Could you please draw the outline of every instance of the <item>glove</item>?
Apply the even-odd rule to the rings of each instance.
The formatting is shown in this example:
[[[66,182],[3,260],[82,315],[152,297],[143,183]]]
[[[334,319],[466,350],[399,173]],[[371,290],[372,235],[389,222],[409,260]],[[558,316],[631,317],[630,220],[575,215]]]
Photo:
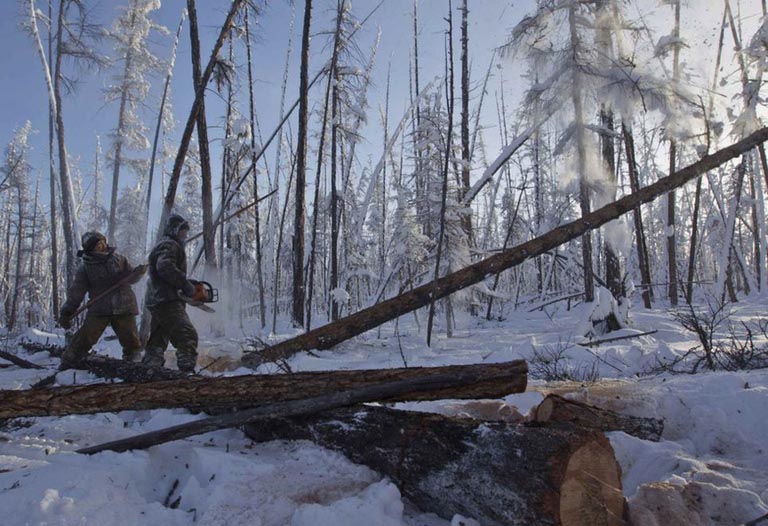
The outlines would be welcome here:
[[[205,286],[201,283],[195,283],[195,290],[192,299],[195,301],[204,302],[208,299],[208,295]]]
[[[181,290],[184,296],[190,297],[191,298],[195,295],[196,289],[195,284],[190,281],[186,281],[184,285]]]

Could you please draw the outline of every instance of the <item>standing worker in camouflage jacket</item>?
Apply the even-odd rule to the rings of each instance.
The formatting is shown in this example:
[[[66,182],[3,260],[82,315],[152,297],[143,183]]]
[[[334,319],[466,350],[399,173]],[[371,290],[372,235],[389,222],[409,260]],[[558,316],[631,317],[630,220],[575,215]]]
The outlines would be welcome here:
[[[131,266],[126,257],[115,252],[115,248],[107,246],[107,240],[101,233],[93,231],[84,233],[81,240],[83,249],[78,252],[81,261],[69,290],[67,300],[60,310],[59,324],[67,329],[86,293],[92,300],[131,274],[134,276],[102,298],[96,301],[89,307],[83,324],[70,340],[62,356],[61,369],[75,368],[81,366],[89,351],[98,341],[107,326],[111,325],[116,334],[123,349],[123,359],[130,361],[138,361],[141,349],[135,318],[138,313],[137,300],[130,286],[139,281],[145,272],[136,272]]]
[[[150,281],[147,289],[146,304],[151,314],[151,330],[143,362],[149,366],[160,367],[164,366],[164,352],[170,341],[176,349],[177,364],[180,371],[194,372],[197,356],[198,335],[186,311],[186,306],[179,294],[179,290],[186,296],[192,297],[195,292],[195,285],[186,278],[186,256],[184,246],[189,230],[189,224],[181,216],[174,214],[168,218],[164,232],[164,236],[153,249],[149,257],[149,271]]]

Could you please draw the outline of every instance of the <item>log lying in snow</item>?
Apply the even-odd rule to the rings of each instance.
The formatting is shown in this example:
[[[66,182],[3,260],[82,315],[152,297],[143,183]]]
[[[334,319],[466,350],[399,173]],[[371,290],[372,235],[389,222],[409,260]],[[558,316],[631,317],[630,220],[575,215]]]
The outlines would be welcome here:
[[[45,368],[37,364],[32,363],[8,352],[0,350],[0,358],[4,359],[20,367],[30,369],[43,369]]]
[[[532,420],[539,423],[556,422],[566,422],[582,427],[604,431],[623,431],[629,434],[645,440],[659,441],[663,432],[664,422],[660,419],[629,416],[564,398],[554,394],[549,394],[533,412]]]
[[[318,415],[258,422],[246,426],[246,434],[257,441],[307,439],[343,453],[354,462],[364,464],[392,479],[404,495],[424,511],[430,511],[449,519],[455,514],[473,517],[485,526],[504,525],[623,526],[624,499],[622,494],[620,470],[609,442],[601,432],[567,425],[525,426],[492,423],[374,407],[340,409]]]
[[[527,364],[523,359],[505,363],[444,366],[444,367],[314,372],[210,378],[197,377],[155,382],[127,384],[102,384],[39,389],[0,391],[0,418],[28,416],[47,416],[182,407],[195,410],[245,408],[263,404],[308,398],[396,380],[414,380],[428,376],[443,374],[470,381],[447,382],[444,386],[428,392],[409,392],[405,386],[402,393],[392,400],[430,400],[448,398],[472,399],[477,398],[499,398],[511,393],[524,392],[527,382]]]
[[[490,276],[511,268],[525,261],[581,236],[633,210],[641,204],[649,202],[706,172],[750,150],[768,140],[768,126],[755,132],[746,138],[701,159],[697,162],[679,170],[673,174],[616,201],[608,204],[575,221],[560,226],[536,238],[485,259],[431,282],[331,323],[271,346],[258,353],[251,353],[243,357],[243,364],[249,367],[255,367],[264,362],[287,359],[299,351],[314,349],[328,349],[348,339],[361,334],[393,319],[428,305],[434,299],[439,299],[480,282]]]
[[[77,451],[84,454],[92,454],[107,450],[122,452],[135,449],[142,449],[168,442],[225,428],[240,426],[255,421],[316,413],[337,408],[366,402],[381,401],[389,401],[399,397],[406,391],[414,396],[420,393],[430,393],[444,389],[446,385],[463,386],[476,382],[476,377],[472,374],[467,374],[460,371],[424,376],[405,380],[398,380],[366,385],[356,388],[309,398],[269,404],[228,414],[209,417],[132,437],[104,444],[84,448]]]

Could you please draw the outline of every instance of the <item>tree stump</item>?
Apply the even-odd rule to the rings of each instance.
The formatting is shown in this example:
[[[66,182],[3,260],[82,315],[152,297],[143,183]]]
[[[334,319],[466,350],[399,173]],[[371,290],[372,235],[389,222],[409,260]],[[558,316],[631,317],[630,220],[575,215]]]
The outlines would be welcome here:
[[[624,499],[621,489],[621,475],[612,447],[602,432],[566,425],[512,425],[446,417],[433,414],[402,411],[379,407],[354,407],[303,417],[263,421],[245,426],[246,435],[257,441],[307,439],[325,447],[342,452],[352,460],[368,466],[393,480],[404,495],[424,511],[433,512],[448,519],[457,514],[475,518],[486,526],[502,525],[623,526]]]

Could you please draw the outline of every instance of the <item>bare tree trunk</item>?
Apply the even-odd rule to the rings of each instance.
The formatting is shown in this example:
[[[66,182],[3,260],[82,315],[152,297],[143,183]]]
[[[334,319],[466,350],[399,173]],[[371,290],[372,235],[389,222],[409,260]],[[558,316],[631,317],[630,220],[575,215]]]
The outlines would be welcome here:
[[[286,193],[285,201],[281,215],[278,231],[278,238],[275,253],[275,274],[273,286],[273,301],[272,324],[272,332],[276,333],[276,328],[278,308],[278,299],[280,276],[280,254],[282,247],[284,229],[288,206],[290,199],[291,187],[293,182],[296,166],[296,160],[294,155],[290,173]]]
[[[246,5],[245,28],[246,45],[248,68],[249,102],[249,113],[252,132],[251,135],[252,168],[254,181],[254,200],[258,201],[259,197],[258,186],[255,163],[256,163],[256,149],[254,129],[255,120],[252,65],[250,33],[249,29],[250,9]],[[256,235],[257,280],[259,304],[259,315],[262,328],[266,327],[266,310],[264,293],[263,262],[261,235],[261,223],[258,203],[254,208],[254,215]]]
[[[306,159],[308,116],[308,93],[309,89],[308,74],[312,0],[305,0],[305,7],[302,40],[300,75],[300,92],[297,155],[294,232],[293,237],[293,251],[292,322],[295,327],[303,327],[305,323],[304,315],[305,295],[306,294],[303,274],[304,262],[305,189],[306,183]]]
[[[56,109],[56,122],[58,149],[60,186],[62,202],[63,228],[66,250],[66,282],[67,288],[74,278],[76,249],[77,245],[77,231],[75,226],[74,207],[74,194],[69,169],[68,158],[65,143],[65,133],[61,94],[61,82],[63,75],[61,68],[63,55],[62,42],[62,35],[64,31],[64,17],[66,0],[60,0],[57,24],[57,39],[53,85]]]
[[[461,96],[462,100],[461,119],[461,128],[462,158],[463,164],[461,173],[462,179],[462,189],[460,193],[460,201],[469,190],[470,186],[470,169],[472,153],[470,146],[469,121],[469,95],[470,81],[468,47],[468,0],[463,0],[462,13],[461,38]],[[468,240],[472,240],[472,215],[468,212],[462,217],[464,229],[467,235]]]
[[[668,294],[671,306],[676,306],[678,303],[678,282],[677,267],[676,244],[676,202],[675,191],[669,192],[667,203],[667,230],[666,235],[667,243],[668,277]],[[679,64],[680,46],[677,42],[680,34],[680,0],[676,0],[674,5],[675,13],[675,21],[673,33],[673,37],[676,42],[674,49],[673,70],[673,82],[677,82],[679,78]],[[669,172],[670,176],[676,172],[677,153],[677,143],[675,139],[670,139]]]
[[[121,93],[117,127],[114,147],[113,168],[113,172],[108,229],[108,238],[111,242],[115,243],[116,219],[116,215],[119,186],[119,178],[122,159],[122,149],[125,131],[125,122],[128,97],[128,90],[129,74],[133,59],[132,46],[128,46],[128,50],[124,58],[125,62],[122,79]],[[134,11],[129,22],[132,30],[135,22],[135,11]]]
[[[701,159],[697,162],[634,192],[589,214],[572,222],[560,226],[541,236],[440,278],[436,284],[428,283],[398,296],[357,312],[340,320],[264,349],[257,360],[247,360],[252,365],[260,360],[270,360],[287,358],[299,351],[307,349],[328,349],[343,341],[363,333],[393,319],[428,305],[433,298],[438,299],[480,282],[489,276],[501,272],[574,239],[615,219],[644,203],[652,201],[661,195],[679,187],[698,176],[729,161],[768,140],[768,128],[762,128],[748,137]]]
[[[312,315],[312,301],[314,293],[314,280],[318,226],[317,226],[320,208],[320,188],[321,174],[324,157],[329,105],[333,104],[332,121],[335,122],[336,116],[336,91],[333,87],[338,80],[336,73],[340,41],[340,35],[342,19],[342,3],[337,1],[336,16],[336,24],[333,48],[329,69],[329,79],[326,89],[317,159],[317,165],[315,181],[314,206],[312,225],[312,232],[307,277],[308,282],[307,293],[306,329],[310,331]],[[337,217],[335,209],[336,152],[337,150],[335,133],[336,129],[334,124],[331,148],[332,161],[331,166],[332,187],[331,206],[333,217]],[[332,246],[338,246],[338,231],[334,243],[332,239]],[[336,272],[336,280],[338,283],[338,276]],[[333,102],[330,101],[333,95]],[[338,319],[338,310],[336,315]]]
[[[643,224],[641,208],[639,206],[634,209],[633,214],[638,257],[638,264],[641,276],[642,295],[645,308],[649,309],[652,308],[653,295],[653,289],[651,283],[651,277],[649,257],[644,227]],[[622,123],[622,130],[626,152],[631,192],[636,193],[640,188],[635,152],[634,139],[632,131],[626,123]]]
[[[217,267],[215,240],[216,230],[213,224],[213,207],[211,166],[205,110],[205,84],[202,79],[200,59],[200,45],[197,22],[196,5],[195,0],[187,0],[187,7],[190,25],[191,54],[193,70],[193,82],[196,92],[200,94],[199,107],[196,117],[197,122],[198,142],[201,169],[203,234],[203,242],[206,260],[206,269],[213,270]]]
[[[610,179],[608,183],[609,192],[606,201],[611,202],[616,199],[616,168],[615,164],[614,125],[613,113],[610,109],[603,107],[600,114],[602,128],[608,131],[601,136],[602,142],[602,153],[606,174]],[[604,251],[606,275],[605,279],[610,292],[619,302],[623,301],[626,294],[622,278],[621,264],[617,253],[610,241],[606,239]]]
[[[148,178],[147,191],[145,205],[146,209],[144,222],[145,236],[144,246],[148,251],[149,231],[149,214],[151,206],[151,200],[155,166],[156,162],[156,156],[163,119],[167,97],[175,63],[177,47],[184,21],[186,17],[186,10],[183,10],[181,19],[178,26],[169,60],[168,70],[166,75],[154,136]],[[148,316],[148,309],[144,311]]]
[[[231,6],[219,35],[215,43],[208,63],[205,70],[200,78],[199,85],[202,89],[195,89],[195,98],[183,132],[166,192],[160,224],[158,231],[158,236],[162,233],[165,222],[173,207],[180,177],[188,149],[204,96],[205,88],[209,81],[219,52],[233,24],[234,18],[240,7],[247,0],[232,0]]]
[[[447,35],[446,80],[447,127],[444,156],[444,166],[441,195],[440,228],[436,250],[436,258],[434,275],[432,284],[433,288],[432,297],[430,301],[427,328],[427,346],[431,346],[431,339],[435,307],[437,284],[439,278],[443,243],[445,235],[445,217],[447,202],[448,182],[451,158],[454,99],[454,86],[453,51],[452,1],[448,0],[448,8],[449,12],[447,17],[448,29]]]
[[[339,217],[337,183],[337,159],[338,127],[336,122],[338,111],[338,94],[336,84],[339,78],[335,78],[332,90],[331,101],[332,112],[331,139],[331,199],[330,204],[331,226],[330,269],[330,282],[329,286],[331,290],[330,300],[331,302],[331,321],[336,321],[339,317],[339,311],[338,304],[335,293],[339,285]]]
[[[572,4],[569,8],[569,22],[570,34],[573,57],[573,63],[571,67],[573,78],[573,86],[572,95],[576,124],[577,153],[579,165],[579,186],[580,194],[579,198],[582,218],[590,214],[590,190],[586,179],[587,173],[587,147],[586,143],[582,96],[582,85],[578,53],[581,46],[576,27],[576,7]],[[592,240],[591,235],[588,231],[582,238],[582,254],[583,274],[585,293],[585,302],[594,302],[594,284],[592,256]]]
[[[49,158],[49,176],[50,210],[51,262],[52,296],[52,319],[57,320],[59,313],[59,269],[58,246],[58,232],[57,199],[55,169],[54,139],[55,131],[55,99],[49,98],[49,131],[48,136]],[[48,31],[48,56],[53,57],[52,47],[53,32]],[[48,0],[48,19],[53,21],[52,10],[52,0]],[[43,67],[47,67],[49,80],[54,75],[51,62]]]

